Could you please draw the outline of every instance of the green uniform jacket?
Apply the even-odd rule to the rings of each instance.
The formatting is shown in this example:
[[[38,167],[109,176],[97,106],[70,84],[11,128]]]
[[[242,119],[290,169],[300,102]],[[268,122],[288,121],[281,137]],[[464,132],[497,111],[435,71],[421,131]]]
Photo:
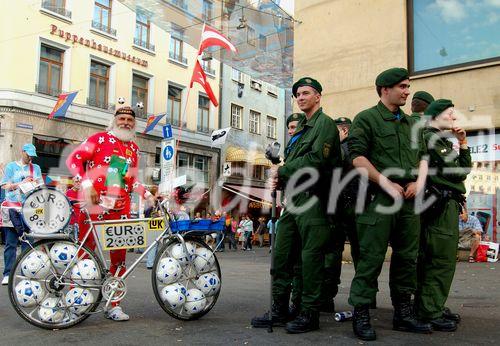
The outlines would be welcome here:
[[[278,169],[278,175],[280,183],[284,186],[293,174],[302,168],[310,167],[317,169],[320,173],[320,178],[316,184],[310,189],[314,192],[329,192],[325,187],[330,186],[332,173],[333,168],[339,166],[341,161],[340,142],[339,133],[336,125],[333,119],[326,115],[320,107],[309,120],[303,119],[298,125],[296,133],[303,132],[300,138],[294,143],[293,148],[285,158],[285,164]]]
[[[429,168],[436,168],[437,172],[429,172],[428,178],[430,183],[446,189],[451,189],[461,193],[466,193],[464,181],[471,170],[472,164],[471,160],[470,149],[459,149],[459,154],[454,150],[452,142],[447,139],[440,136],[440,130],[433,127],[427,127],[424,131],[424,138],[429,156]]]
[[[420,120],[422,116],[420,113],[415,113],[417,112],[413,113],[410,116],[410,118],[417,119],[415,120]]]
[[[351,157],[353,160],[357,157],[362,156],[366,157],[377,170],[382,173],[385,169],[396,168],[403,169],[405,174],[390,180],[397,181],[415,181],[417,177],[419,163],[425,152],[425,148],[421,136],[422,131],[413,131],[417,133],[412,134],[412,126],[416,124],[417,120],[408,116],[399,108],[399,113],[402,118],[398,121],[394,113],[388,110],[381,101],[375,106],[361,112],[354,118],[348,138],[348,144]]]

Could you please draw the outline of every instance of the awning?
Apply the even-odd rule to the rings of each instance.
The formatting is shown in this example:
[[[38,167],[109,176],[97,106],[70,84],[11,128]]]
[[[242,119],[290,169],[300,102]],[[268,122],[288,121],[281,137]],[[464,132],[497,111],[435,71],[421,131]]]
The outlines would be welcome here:
[[[272,206],[271,190],[269,189],[229,184],[224,184],[222,187],[226,190],[252,201],[261,203],[268,207]],[[277,206],[281,207],[281,191],[277,191]]]
[[[266,158],[264,153],[252,150],[253,151],[249,151],[240,147],[231,146],[226,149],[226,160],[224,161],[231,162],[246,162],[254,165],[270,167],[272,163]]]

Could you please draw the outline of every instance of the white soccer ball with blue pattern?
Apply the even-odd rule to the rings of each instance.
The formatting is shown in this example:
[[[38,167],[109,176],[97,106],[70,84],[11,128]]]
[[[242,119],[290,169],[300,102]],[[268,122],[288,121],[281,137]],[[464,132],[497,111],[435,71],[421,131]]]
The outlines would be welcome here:
[[[28,280],[24,279],[19,282],[15,287],[15,291],[17,300],[19,304],[23,307],[32,307],[40,303],[43,298],[45,294],[45,291],[40,282],[32,280]]]
[[[206,302],[206,298],[204,294],[198,289],[189,289],[186,294],[186,301],[184,305],[183,310],[187,313],[191,314],[195,314],[201,312],[205,308]]]
[[[54,244],[50,250],[50,255],[52,262],[57,269],[65,270],[68,265],[75,257],[77,254],[77,248],[69,243],[59,242]]]
[[[175,244],[171,249],[171,254],[173,258],[175,258],[182,267],[186,267],[194,257],[195,253],[195,249],[191,243],[189,242],[185,242],[186,247],[185,251],[184,248],[183,244],[179,243]]]
[[[90,281],[98,279],[99,275],[96,265],[93,260],[89,259],[84,259],[79,261],[72,267],[71,272],[71,279],[78,283],[87,283]]]
[[[175,309],[181,306],[183,306],[186,300],[185,293],[187,292],[184,286],[178,282],[174,284],[165,286],[160,292],[160,296],[163,301],[169,304],[171,308]]]
[[[213,252],[210,250],[203,247],[201,247],[197,249],[196,248],[194,262],[195,267],[199,274],[200,273],[210,271],[215,262],[215,258]]]
[[[77,315],[80,315],[86,312],[94,302],[94,296],[90,290],[77,287],[72,289],[68,291],[65,297],[66,306],[68,307],[71,312]]]
[[[156,275],[159,281],[165,284],[169,284],[173,283],[179,279],[181,275],[182,270],[177,260],[171,257],[162,258],[158,264]]]
[[[61,298],[49,297],[42,302],[38,311],[38,315],[43,322],[54,323],[58,323],[64,320],[65,314],[65,310],[64,303]]]
[[[34,279],[44,279],[50,272],[50,268],[51,266],[49,257],[43,252],[38,250],[34,250],[26,256],[23,260],[21,264],[21,270],[23,275],[29,278]]]
[[[202,274],[195,282],[196,287],[206,296],[212,296],[218,292],[220,288],[220,280],[217,274],[213,272],[210,273]]]

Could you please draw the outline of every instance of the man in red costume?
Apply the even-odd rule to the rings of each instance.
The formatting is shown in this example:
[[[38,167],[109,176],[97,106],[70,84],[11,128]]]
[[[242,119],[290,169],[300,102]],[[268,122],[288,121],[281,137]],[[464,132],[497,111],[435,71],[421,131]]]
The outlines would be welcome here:
[[[144,198],[152,198],[151,194],[139,183],[138,178],[139,149],[134,141],[136,124],[134,110],[129,107],[121,107],[116,112],[106,132],[100,132],[91,136],[78,146],[67,159],[66,163],[75,180],[81,182],[81,191],[87,204],[87,208],[93,221],[125,219],[130,218],[130,192],[136,192]],[[117,271],[120,276],[125,272],[126,250],[110,250],[110,256],[111,262],[110,271],[114,276]],[[129,319],[128,315],[124,313],[120,306],[114,303],[112,308],[106,312],[106,317],[116,321],[124,321]],[[89,226],[80,228],[79,239],[83,239],[89,230]],[[90,248],[95,248],[95,241],[91,233],[86,243]]]

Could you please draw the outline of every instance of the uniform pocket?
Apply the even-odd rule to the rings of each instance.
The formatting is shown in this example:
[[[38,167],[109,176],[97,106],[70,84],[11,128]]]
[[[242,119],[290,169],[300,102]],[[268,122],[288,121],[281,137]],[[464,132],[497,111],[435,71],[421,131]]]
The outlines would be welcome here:
[[[373,226],[376,224],[377,218],[376,216],[370,215],[361,215],[356,218],[356,223]]]

